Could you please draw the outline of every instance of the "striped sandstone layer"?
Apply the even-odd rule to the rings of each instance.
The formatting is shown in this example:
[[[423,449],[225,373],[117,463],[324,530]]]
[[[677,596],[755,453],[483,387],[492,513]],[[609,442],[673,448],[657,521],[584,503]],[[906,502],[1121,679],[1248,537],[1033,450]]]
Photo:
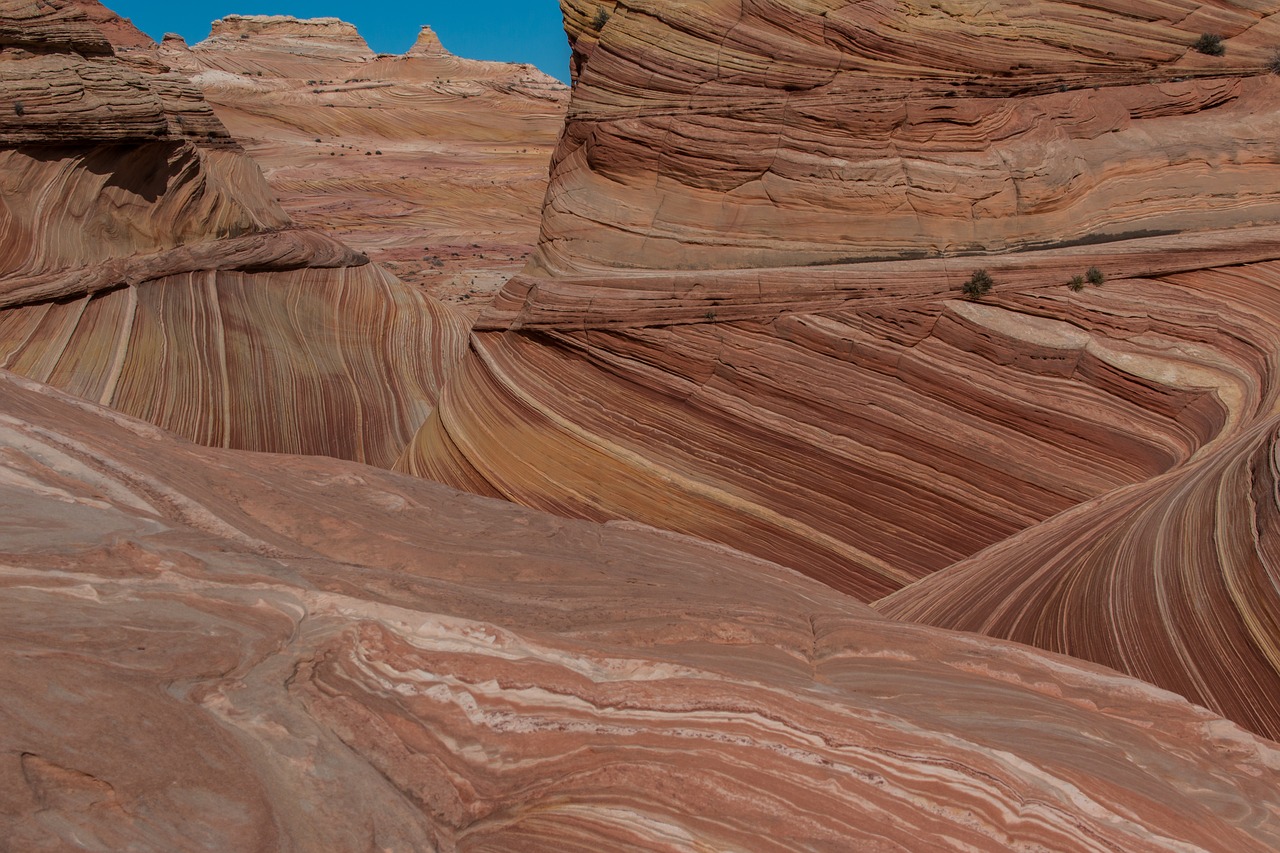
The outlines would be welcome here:
[[[6,519],[1,575],[0,834],[14,849],[273,850],[753,849],[984,850],[1267,851],[1280,846],[1280,749],[1175,696],[1110,671],[1000,641],[895,622],[792,572],[723,548],[637,526],[565,521],[376,469],[329,459],[256,455],[190,445],[141,422],[0,371],[0,511]]]
[[[1273,739],[1280,737],[1280,492],[1276,469],[1280,465],[1279,418],[1265,419],[1214,454],[1153,481],[1110,494],[921,581],[877,603],[877,608],[895,617],[1011,639],[1107,665],[1179,693]]]
[[[1180,231],[1278,220],[1277,84],[1263,69],[1280,41],[1280,2],[1098,1],[937,0],[896,2],[699,0],[695,3],[563,1],[577,75],[566,130],[553,164],[538,263],[544,271],[749,268],[1007,250],[1153,231]],[[1225,35],[1225,57],[1204,56],[1190,47],[1206,31]]]
[[[128,44],[126,25],[95,3],[5,1],[0,7],[0,30],[7,46],[0,54],[0,365],[143,418],[203,443],[256,450],[331,455],[387,466],[393,462],[434,404],[446,367],[457,359],[464,343],[464,321],[321,231],[297,227],[277,203],[257,166],[238,148],[193,84],[155,59],[154,50],[114,48],[96,21]]]
[[[569,88],[529,66],[463,59],[448,52],[428,26],[423,28],[415,45],[404,55],[375,55],[351,25],[332,19],[300,20],[286,17],[231,16],[215,23],[210,38],[189,48],[177,38],[166,39],[159,54],[163,61],[189,74],[234,136],[258,162],[285,210],[300,224],[323,227],[408,282],[475,315],[505,281],[521,269],[536,245],[541,205],[547,186],[547,166],[564,120]]]

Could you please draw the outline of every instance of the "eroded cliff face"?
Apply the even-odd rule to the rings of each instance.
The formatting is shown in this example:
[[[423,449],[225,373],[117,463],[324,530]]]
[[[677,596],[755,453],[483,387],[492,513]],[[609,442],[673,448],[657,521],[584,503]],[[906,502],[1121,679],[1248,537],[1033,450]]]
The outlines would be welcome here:
[[[8,0],[0,12],[0,263],[0,365],[146,419],[205,444],[269,451],[325,454],[390,466],[435,402],[445,366],[457,360],[464,338],[462,320],[321,231],[296,226],[276,202],[258,167],[244,154],[189,80],[157,60],[154,50],[115,50],[106,34],[132,44],[131,29],[93,2],[27,3]]]
[[[215,23],[210,38],[189,48],[176,37],[164,40],[159,58],[185,73],[201,88],[218,116],[260,165],[285,210],[299,224],[324,228],[401,278],[474,317],[503,283],[522,268],[535,247],[550,158],[563,124],[569,88],[529,66],[463,59],[448,52],[430,28],[424,26],[415,45],[403,56],[374,54],[350,25],[333,19],[300,20],[286,17],[231,16]]]
[[[900,4],[699,2],[598,4],[564,3],[577,63],[574,101],[553,169],[538,255],[475,326],[469,356],[400,464],[406,470],[550,511],[595,519],[630,518],[732,545],[790,566],[865,601],[876,601],[1078,505],[1220,461],[1275,413],[1280,264],[1275,147],[1270,144],[1280,79],[1264,70],[1278,21],[1267,4]],[[1137,610],[1155,599],[1187,616],[1175,629],[1183,658],[1207,658],[1198,676],[1122,625],[1106,643],[1084,636],[1121,616],[1081,615],[1097,589],[1061,610],[1071,630],[1050,641],[1027,620],[1008,630],[983,604],[998,601],[975,562],[966,596],[940,591],[926,606],[954,611],[938,624],[981,628],[1118,666],[1272,734],[1280,728],[1275,708],[1257,697],[1274,690],[1276,602],[1267,597],[1201,619],[1194,591],[1215,572],[1275,586],[1280,571],[1266,550],[1219,551],[1228,569],[1183,564],[1142,576],[1161,548],[1143,526],[1115,540],[1100,517],[1091,535],[1112,543],[1136,589],[1114,599]],[[1070,565],[1042,582],[1043,596],[1108,553],[1046,540]],[[1226,635],[1260,634],[1239,670],[1210,622],[1221,617]],[[1198,55],[1189,46],[1205,30],[1226,34],[1226,57]],[[979,301],[960,299],[962,286],[981,268],[996,281]],[[1022,589],[1001,612],[1058,608],[1059,597],[1025,604]],[[1222,521],[1232,542],[1254,536],[1245,516]],[[1093,267],[1106,283],[1069,287]]]
[[[723,548],[641,527],[562,520],[388,472],[328,459],[256,455],[189,445],[145,424],[0,370],[0,510],[6,519],[1,604],[0,834],[16,849],[40,851],[93,844],[105,849],[393,850],[796,848],[979,849],[1267,851],[1280,845],[1280,752],[1271,744],[1169,693],[1099,668],[998,641],[890,621],[800,575]]]
[[[687,3],[563,1],[575,57],[576,87],[567,128],[554,162],[538,264],[551,273],[613,269],[714,269],[831,263],[847,259],[986,253],[1131,235],[1280,220],[1280,158],[1271,142],[1277,132],[1277,85],[1261,71],[1280,37],[1276,3],[1103,2],[851,2],[832,0],[798,3],[715,0]],[[1205,30],[1226,35],[1226,57],[1208,57],[1190,48]]]

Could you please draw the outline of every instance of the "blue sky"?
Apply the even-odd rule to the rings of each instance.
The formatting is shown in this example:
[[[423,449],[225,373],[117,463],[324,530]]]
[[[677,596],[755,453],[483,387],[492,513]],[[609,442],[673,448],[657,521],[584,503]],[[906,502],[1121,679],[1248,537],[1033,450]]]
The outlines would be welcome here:
[[[411,46],[421,25],[430,24],[450,51],[466,58],[528,62],[567,82],[569,52],[562,26],[558,0],[490,0],[474,3],[452,0],[234,0],[105,0],[105,5],[125,17],[157,41],[167,32],[176,32],[193,44],[208,36],[211,22],[228,14],[287,14],[299,17],[335,16],[355,24],[375,52],[402,53]]]

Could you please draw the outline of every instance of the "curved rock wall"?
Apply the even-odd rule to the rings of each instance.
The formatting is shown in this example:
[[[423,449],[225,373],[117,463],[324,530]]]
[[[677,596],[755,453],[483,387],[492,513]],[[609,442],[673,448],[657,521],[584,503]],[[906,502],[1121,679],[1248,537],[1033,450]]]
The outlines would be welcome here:
[[[1280,295],[1280,265],[1249,260],[1274,254],[1274,230],[1225,236],[1212,251],[1182,237],[1115,245],[1110,256],[1079,250],[1025,254],[997,269],[998,295],[977,303],[951,298],[978,261],[883,264],[878,266],[619,279],[591,290],[592,282],[530,280],[523,305],[515,281],[505,292],[513,308],[483,317],[468,358],[401,464],[405,470],[555,512],[601,519],[627,517],[728,543],[776,560],[870,601],[1080,502],[1176,467],[1266,412],[1275,400],[1275,301]],[[1100,288],[1073,293],[1062,280],[1098,261],[1116,275]],[[1209,280],[1174,271],[1215,257],[1243,262],[1237,274]],[[719,299],[748,280],[760,297]],[[1156,277],[1119,278],[1128,269],[1150,269]]]
[[[632,518],[746,549],[870,602],[892,593],[893,612],[1023,640],[1112,665],[1203,702],[1261,733],[1280,733],[1280,711],[1273,704],[1277,618],[1263,588],[1275,581],[1250,505],[1267,485],[1196,486],[1198,473],[1223,464],[1276,412],[1280,273],[1274,135],[1280,79],[1264,70],[1280,23],[1274,4],[728,2],[564,2],[577,65],[574,97],[548,191],[539,254],[477,323],[467,359],[399,466],[477,492],[588,519]],[[1108,523],[1103,509],[1062,539],[1035,529],[1077,505],[1171,485],[1145,514]],[[1205,57],[1189,48],[1200,32],[1226,35],[1226,57]],[[981,269],[995,284],[980,300],[960,299],[963,286]],[[954,575],[944,569],[991,547]],[[1104,283],[1082,282],[1093,267]]]
[[[613,269],[715,269],[837,262],[842,259],[1006,251],[1047,244],[1280,220],[1280,162],[1274,147],[1280,84],[1264,72],[1280,32],[1276,3],[1192,3],[956,2],[851,3],[844,0],[791,3],[720,0],[686,3],[564,1],[576,70],[574,101],[552,171],[538,264],[551,273]],[[1226,35],[1226,57],[1207,57],[1190,49],[1204,30]]]
[[[878,609],[894,617],[1014,640],[1101,663],[1179,693],[1274,739],[1280,738],[1280,511],[1277,501],[1278,422],[1273,416],[1207,459],[1159,479],[1115,494],[1054,520],[876,603]]]

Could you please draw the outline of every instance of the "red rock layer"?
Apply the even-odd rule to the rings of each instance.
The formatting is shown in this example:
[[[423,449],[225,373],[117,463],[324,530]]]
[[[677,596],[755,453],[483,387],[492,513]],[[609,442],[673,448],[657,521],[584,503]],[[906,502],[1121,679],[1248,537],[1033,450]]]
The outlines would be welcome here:
[[[282,17],[232,16],[215,24],[211,38],[190,48],[173,38],[164,43],[160,58],[192,76],[228,128],[264,168],[271,187],[295,222],[327,228],[405,280],[474,314],[506,280],[520,270],[536,244],[540,209],[547,185],[547,165],[563,123],[568,88],[529,66],[467,60],[449,54],[429,27],[424,27],[417,44],[404,56],[374,55],[352,27],[335,19],[301,20]]]
[[[0,509],[6,518],[0,632],[0,836],[24,852],[68,848],[246,850],[742,849],[1264,851],[1280,846],[1280,749],[1175,696],[1105,670],[998,641],[892,622],[797,575],[728,550],[647,529],[561,520],[334,459],[255,456],[188,445],[139,422],[0,372]]]
[[[903,589],[901,612],[1088,656],[1199,700],[1257,731],[1276,735],[1276,607],[1259,589],[1276,585],[1251,513],[1222,510],[1237,484],[1152,504],[1152,516],[1112,531],[1100,511],[1078,535],[1036,538],[1007,565],[991,555],[935,582],[927,577],[1061,513],[1127,487],[1232,464],[1235,442],[1275,414],[1280,260],[1274,135],[1280,79],[1262,69],[1277,31],[1276,4],[1190,4],[729,2],[599,4],[566,0],[577,65],[574,98],[553,169],[538,257],[478,322],[467,359],[399,466],[467,489],[586,519],[630,518],[725,543],[789,566],[869,602]],[[1226,57],[1204,57],[1189,46],[1202,31],[1227,35]],[[996,287],[977,302],[959,299],[965,281],[985,267]],[[1106,283],[1069,288],[1095,266]],[[1190,530],[1205,531],[1190,554]]]
[[[0,309],[0,364],[143,417],[198,441],[256,450],[325,454],[390,466],[434,404],[445,370],[462,352],[464,322],[332,238],[295,225],[277,203],[257,166],[234,143],[194,86],[156,60],[154,51],[116,51],[96,21],[115,39],[129,28],[94,2],[28,4],[14,1],[0,7],[0,30],[10,47],[0,54]]]

